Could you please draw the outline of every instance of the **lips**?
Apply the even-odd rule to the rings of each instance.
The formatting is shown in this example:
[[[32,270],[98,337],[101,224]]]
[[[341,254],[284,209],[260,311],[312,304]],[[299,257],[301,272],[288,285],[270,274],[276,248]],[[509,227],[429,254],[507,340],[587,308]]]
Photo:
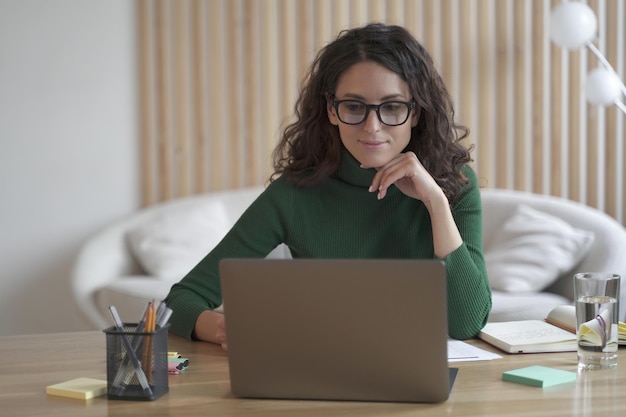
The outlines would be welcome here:
[[[369,150],[378,150],[382,148],[389,143],[386,141],[359,141],[360,144],[364,147]]]

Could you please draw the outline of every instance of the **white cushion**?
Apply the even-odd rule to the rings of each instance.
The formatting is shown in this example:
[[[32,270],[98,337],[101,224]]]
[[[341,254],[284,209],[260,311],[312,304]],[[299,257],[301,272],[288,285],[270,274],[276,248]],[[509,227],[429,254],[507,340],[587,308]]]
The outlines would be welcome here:
[[[177,280],[181,278],[203,258],[207,253],[215,247],[228,231],[229,225],[226,212],[223,204],[213,201],[209,202],[204,201],[194,204],[177,206],[175,210],[167,211],[134,227],[127,232],[126,236],[131,250],[138,262],[148,274],[168,280]]]
[[[520,205],[495,233],[485,247],[485,258],[490,284],[493,290],[508,292],[520,292],[541,291],[554,282],[560,276],[576,267],[588,252],[594,240],[593,232],[577,229],[559,218],[534,209],[526,205]]]

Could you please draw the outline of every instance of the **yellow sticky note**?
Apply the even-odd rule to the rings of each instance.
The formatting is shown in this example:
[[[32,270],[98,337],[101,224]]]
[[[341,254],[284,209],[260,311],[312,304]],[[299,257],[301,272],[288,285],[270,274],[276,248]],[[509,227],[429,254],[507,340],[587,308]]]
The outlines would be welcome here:
[[[46,387],[46,393],[50,395],[62,396],[79,399],[88,399],[100,396],[107,393],[107,381],[102,379],[84,378],[78,378],[52,385]]]

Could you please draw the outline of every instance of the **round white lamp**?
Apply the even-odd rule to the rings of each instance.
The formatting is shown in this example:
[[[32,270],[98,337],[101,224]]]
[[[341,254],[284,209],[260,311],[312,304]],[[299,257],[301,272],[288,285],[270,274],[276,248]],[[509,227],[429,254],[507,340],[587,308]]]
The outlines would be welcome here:
[[[586,82],[586,96],[588,101],[596,105],[605,106],[614,104],[626,115],[626,105],[619,99],[626,94],[626,87],[608,61],[592,42],[597,33],[597,21],[594,11],[586,4],[578,2],[565,1],[553,8],[550,17],[550,38],[555,44],[570,50],[586,47],[597,57],[602,66],[595,69],[588,74]]]
[[[622,87],[620,79],[616,76],[614,72],[610,71],[603,67],[598,67],[588,73],[586,81],[586,96],[588,101],[594,104],[602,106],[607,106],[615,103],[620,97],[622,93],[621,88]]]
[[[584,46],[588,42],[592,41],[595,37],[597,32],[597,19],[592,9],[587,5],[583,3],[567,2],[563,2],[553,9],[550,16],[550,36],[553,42],[562,47],[569,49],[577,49]]]

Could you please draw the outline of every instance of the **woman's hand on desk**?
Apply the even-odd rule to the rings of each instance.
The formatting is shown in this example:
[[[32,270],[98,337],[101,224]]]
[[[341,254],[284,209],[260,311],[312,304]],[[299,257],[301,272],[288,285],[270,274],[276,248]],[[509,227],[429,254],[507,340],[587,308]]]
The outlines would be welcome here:
[[[228,349],[226,341],[226,336],[224,315],[220,312],[209,310],[205,310],[197,318],[194,328],[194,337],[200,340],[206,341],[218,344],[220,344],[224,350]]]

